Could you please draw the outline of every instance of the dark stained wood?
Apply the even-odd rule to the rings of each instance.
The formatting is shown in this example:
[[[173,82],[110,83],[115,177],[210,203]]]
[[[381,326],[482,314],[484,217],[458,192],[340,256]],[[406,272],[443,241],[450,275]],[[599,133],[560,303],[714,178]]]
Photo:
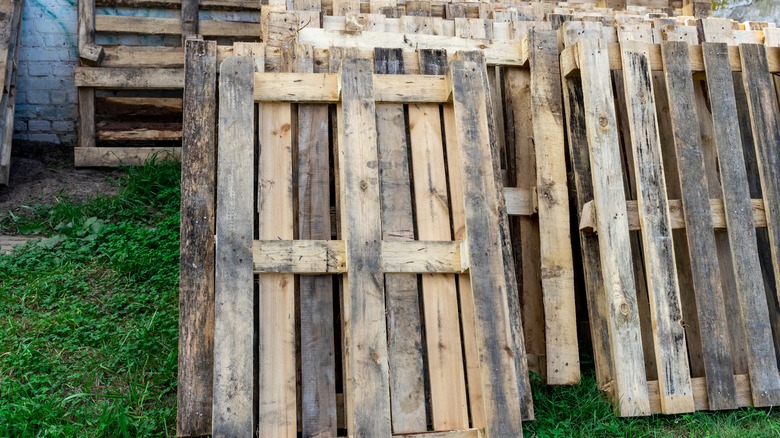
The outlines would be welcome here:
[[[199,0],[181,0],[181,20],[182,42],[185,43],[188,38],[198,35],[199,31],[199,18],[198,14],[199,6]]]
[[[211,434],[212,389],[214,350],[214,253],[216,166],[216,42],[197,41],[191,40],[186,43],[186,53],[184,105],[187,109],[183,122],[182,155],[180,273],[179,296],[180,307],[177,424],[177,434],[181,436],[198,436]]]
[[[729,338],[708,335],[716,333],[728,333],[728,324],[718,261],[713,255],[717,252],[704,165],[704,152],[697,118],[690,116],[695,113],[694,91],[687,42],[664,42],[662,48],[670,116],[680,179],[680,183],[694,290],[700,325],[705,373],[713,404],[722,408],[733,407],[735,393]]]
[[[251,247],[253,238],[253,160],[246,159],[253,156],[254,144],[253,60],[248,57],[232,57],[223,62],[220,68],[217,181],[219,191],[217,198],[215,292],[214,377],[212,432],[214,437],[252,436],[255,432],[253,405],[253,302],[254,288]]]

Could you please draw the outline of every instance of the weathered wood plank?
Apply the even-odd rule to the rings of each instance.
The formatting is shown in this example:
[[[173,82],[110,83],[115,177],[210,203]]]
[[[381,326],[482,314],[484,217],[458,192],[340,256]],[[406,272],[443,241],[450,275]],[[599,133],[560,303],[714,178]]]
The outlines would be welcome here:
[[[743,73],[743,80],[750,115],[753,136],[767,221],[767,227],[775,278],[780,278],[780,178],[777,174],[777,169],[780,164],[780,153],[777,146],[780,142],[780,123],[778,119],[777,99],[771,77],[768,72],[767,55],[763,45],[755,44],[740,44],[739,49]],[[768,406],[780,403],[780,382],[776,373],[777,367],[777,360],[772,353],[774,349],[771,340],[746,338],[750,341],[756,341],[749,350],[755,361],[748,360],[753,392],[753,401],[756,406]],[[762,307],[744,310],[763,313]],[[740,303],[749,307],[750,302]]]
[[[301,431],[303,436],[336,436],[337,432],[335,349],[333,306],[334,301],[333,280],[331,276],[299,277],[300,304],[301,380]],[[324,105],[299,104],[297,118],[297,154],[298,238],[302,240],[319,239],[327,240],[331,239],[328,108]],[[311,47],[295,46],[294,61],[294,70],[303,73],[314,73],[313,56]]]
[[[352,424],[348,424],[348,433],[358,436],[388,436],[391,432],[390,403],[385,310],[385,288],[381,278],[381,232],[379,178],[375,105],[373,97],[372,71],[371,62],[364,59],[345,59],[342,63],[342,101],[338,110],[340,188],[343,205],[341,231],[347,246],[348,273],[344,283],[344,335],[346,339],[348,368],[346,410],[352,412]]]
[[[662,408],[665,413],[692,412],[694,408],[684,330],[675,258],[672,243],[672,236],[662,161],[651,74],[648,68],[647,46],[643,43],[623,42],[622,49],[625,93],[633,153],[641,230],[653,336]]]
[[[422,295],[431,400],[431,416],[434,430],[450,430],[468,427],[468,415],[465,379],[459,325],[458,299],[455,276],[450,274],[428,274],[422,276]],[[450,218],[440,108],[438,104],[417,104],[408,106],[411,154],[417,233],[418,239],[451,241]],[[441,52],[421,51],[420,56],[421,74],[442,75],[446,69],[446,59]]]
[[[220,66],[217,183],[220,188],[217,199],[215,292],[214,365],[212,433],[214,437],[250,436],[254,434],[253,389],[254,376],[253,351],[253,301],[254,289],[251,259],[251,245],[253,233],[253,161],[245,158],[253,156],[254,106],[251,98],[253,63],[248,57],[235,57],[227,60]]]
[[[179,327],[179,363],[178,372],[177,435],[196,436],[211,434],[214,346],[214,254],[216,166],[216,86],[217,82],[216,43],[191,40],[186,43],[187,62],[185,77],[184,105],[187,109],[183,121],[182,162],[180,272],[179,295],[180,308]]]
[[[580,40],[576,46],[581,69],[585,118],[590,155],[591,169],[596,169],[592,175],[594,196],[598,225],[607,228],[601,232],[600,247],[600,259],[609,309],[607,316],[611,340],[611,348],[613,363],[621,365],[614,367],[615,403],[620,416],[650,415],[643,355],[635,284],[631,264],[631,251],[625,205],[625,193],[623,185],[619,151],[614,146],[618,141],[616,118],[609,72],[609,59],[604,41],[589,38]]]
[[[181,32],[183,45],[186,44],[186,39],[198,35],[199,31],[199,18],[198,14],[199,0],[181,0]]]
[[[145,68],[133,69],[111,68],[77,67],[75,73],[75,82],[77,87],[111,88],[134,89],[181,89],[184,85],[184,69],[167,69]]]
[[[425,432],[427,428],[425,389],[420,383],[424,381],[424,372],[422,346],[422,331],[418,283],[416,275],[387,274],[385,280],[387,301],[388,341],[388,356],[390,373],[393,433]],[[408,143],[403,106],[394,104],[376,104],[376,111],[380,174],[380,188],[382,215],[382,234],[385,241],[408,242],[414,240],[414,228],[410,179]],[[383,75],[404,75],[404,60],[400,49],[385,49],[377,48],[374,53],[375,71],[375,93],[377,81],[381,81]],[[383,247],[383,256],[387,253]]]
[[[75,166],[80,167],[102,167],[135,166],[142,165],[148,160],[153,157],[158,160],[171,159],[179,160],[181,156],[181,148],[177,147],[76,147],[74,150],[74,158]]]
[[[498,222],[498,205],[490,142],[485,87],[486,79],[484,65],[473,61],[457,60],[451,64],[453,87],[454,114],[456,122],[456,142],[452,146],[458,149],[461,175],[483,175],[483,178],[462,178],[462,184],[466,234],[471,271],[472,287],[476,325],[476,342],[480,357],[480,369],[485,415],[486,433],[490,436],[522,436],[518,374],[515,357],[525,354],[522,343],[517,348],[510,320],[509,294],[517,294],[516,289],[508,290],[504,269],[501,235]]]
[[[78,135],[79,140],[78,145],[79,148],[95,148],[95,94],[93,88],[80,88],[77,84],[79,120]],[[78,47],[79,51],[91,44],[95,43],[95,2],[91,0],[78,1]],[[77,162],[76,166],[80,166]]]
[[[609,332],[607,315],[608,309],[600,261],[598,237],[579,232],[579,239],[584,275],[586,297],[597,382],[602,385],[612,380],[611,338]],[[584,205],[593,199],[593,182],[590,165],[581,77],[566,78],[562,73],[563,96],[570,161],[575,189],[578,218],[582,221]],[[567,47],[575,43],[577,38],[599,36],[600,26],[571,25],[565,23],[561,33]]]
[[[528,44],[531,48],[529,61],[531,73],[530,78],[531,105],[536,165],[536,183],[539,202],[538,206],[541,259],[541,277],[544,306],[547,352],[547,384],[574,384],[580,381],[579,359],[574,292],[574,270],[571,246],[568,194],[563,125],[563,114],[561,81],[558,75],[559,67],[557,32],[550,30],[530,30]]]
[[[713,395],[713,406],[733,407],[734,393],[734,384],[730,358],[731,348],[728,338],[709,335],[715,333],[729,333],[718,261],[713,255],[717,252],[712,217],[708,200],[709,196],[704,165],[704,152],[697,119],[690,116],[695,110],[693,83],[687,42],[673,41],[662,44],[667,92],[675,152],[677,159],[693,284],[700,326],[704,367],[708,385]]]

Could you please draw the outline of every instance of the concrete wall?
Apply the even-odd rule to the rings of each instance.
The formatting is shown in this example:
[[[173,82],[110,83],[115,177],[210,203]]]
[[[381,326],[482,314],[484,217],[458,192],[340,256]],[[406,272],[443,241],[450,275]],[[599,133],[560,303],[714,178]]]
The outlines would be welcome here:
[[[77,19],[76,0],[24,0],[21,34],[21,46],[19,57],[14,134],[14,139],[60,143],[71,143],[76,139],[77,97],[73,74],[77,59]]]

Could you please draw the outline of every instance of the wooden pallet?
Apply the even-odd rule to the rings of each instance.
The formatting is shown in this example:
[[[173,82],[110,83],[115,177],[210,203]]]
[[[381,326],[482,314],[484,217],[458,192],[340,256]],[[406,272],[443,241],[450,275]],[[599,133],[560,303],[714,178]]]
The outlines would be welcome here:
[[[251,57],[231,58],[222,63],[220,85],[220,123],[217,176],[215,357],[213,435],[248,435],[254,431],[253,399],[257,398],[259,436],[294,436],[297,429],[295,274],[341,274],[340,310],[345,422],[349,435],[375,436],[428,431],[420,382],[429,384],[432,428],[440,432],[482,428],[488,436],[521,436],[520,413],[530,411],[530,395],[521,333],[514,328],[517,293],[509,258],[505,258],[498,196],[488,122],[485,66],[466,57],[452,62],[451,75],[402,76],[407,86],[400,89],[393,75],[374,75],[371,60],[345,57],[339,74],[254,74],[255,63]],[[382,141],[381,121],[399,110],[404,103],[419,113],[408,137],[412,150],[416,223],[402,235],[383,236],[384,220],[412,219],[380,212],[401,207],[411,200],[409,175],[393,175],[407,167],[404,143]],[[422,274],[423,313],[417,317],[425,328],[426,346],[414,351],[389,350],[387,342],[409,334],[405,312],[417,312],[401,285],[405,274]],[[335,379],[328,382],[303,382],[302,400],[331,400],[328,410],[319,406],[312,417],[304,415],[303,429],[325,427],[336,432]],[[315,284],[320,277],[303,277],[313,289],[300,292],[300,330],[332,331],[336,322],[305,301],[308,294],[331,293]],[[334,181],[325,174],[327,155],[315,152],[331,143],[326,131],[306,125],[323,122],[328,103],[336,104]],[[330,206],[322,202],[332,183],[335,188],[339,240],[331,239],[329,225],[310,238],[314,217],[329,217]],[[254,102],[259,102],[258,223],[253,220],[253,172]],[[259,274],[259,364],[254,363],[252,321],[253,274]],[[322,361],[316,353],[332,355],[335,345],[304,343],[301,339],[301,357]],[[470,424],[467,398],[480,394],[483,424]],[[462,356],[480,360],[478,380],[467,384]],[[458,307],[458,296],[474,301],[472,322]],[[314,176],[312,166],[319,167],[319,177],[292,191],[295,178]],[[463,223],[465,236],[452,241],[450,210],[454,223]],[[465,336],[473,336],[476,350],[463,353],[460,326]],[[456,275],[469,275],[471,290],[457,289]],[[391,405],[404,414],[417,402],[418,416],[391,415]],[[405,362],[427,357],[428,373]],[[254,368],[259,366],[259,393],[253,393]],[[276,85],[293,79],[300,84],[295,90]],[[320,206],[308,215],[296,214],[296,193],[298,209]],[[452,165],[446,166],[442,138],[449,139],[446,157]],[[300,64],[308,50],[301,48],[294,59]],[[462,198],[448,197],[447,172],[451,194],[462,190]],[[392,147],[396,149],[380,156],[377,148]],[[414,389],[414,394],[397,394],[399,388]],[[385,319],[389,307],[397,319]],[[305,308],[318,317],[311,321]],[[256,239],[253,222],[260,228]],[[328,375],[336,370],[318,369]]]
[[[778,49],[754,43],[727,46],[737,38],[727,21],[703,20],[697,28],[667,26],[660,29],[660,43],[654,43],[651,28],[620,29],[618,42],[608,43],[598,27],[570,26],[563,31],[567,47],[561,55],[571,160],[578,193],[582,251],[599,382],[613,394],[616,411],[622,416],[728,409],[744,406],[772,406],[780,402],[780,380],[777,361],[778,311],[775,280],[777,244],[773,239],[776,176],[763,167],[777,159],[776,152],[766,147],[778,133],[776,96],[770,73],[780,69]],[[724,40],[696,45],[698,34],[708,41]],[[749,30],[738,38],[756,38]]]
[[[23,0],[3,0],[0,4],[0,51],[0,107],[3,111],[0,115],[0,184],[8,185],[9,181],[15,102],[16,87],[17,65],[19,51],[21,19],[23,6]]]
[[[77,166],[109,166],[141,164],[153,154],[179,157],[182,132],[182,100],[184,52],[181,40],[199,33],[208,37],[231,40],[258,40],[260,32],[259,22],[197,20],[199,10],[259,11],[259,6],[237,2],[205,2],[198,7],[198,2],[99,1],[97,6],[108,6],[164,12],[181,9],[183,18],[161,18],[96,14],[96,0],[79,0],[79,66],[74,74],[79,96],[79,142],[75,150],[75,162]],[[165,36],[176,37],[171,45],[138,45],[94,44],[102,38],[120,38],[125,35],[137,35],[141,37]]]

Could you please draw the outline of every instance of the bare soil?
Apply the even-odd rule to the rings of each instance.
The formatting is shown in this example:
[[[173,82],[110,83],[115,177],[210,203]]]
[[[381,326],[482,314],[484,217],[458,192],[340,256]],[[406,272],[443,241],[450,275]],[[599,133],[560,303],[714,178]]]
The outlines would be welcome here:
[[[4,216],[9,212],[18,213],[23,211],[26,206],[55,203],[66,197],[83,200],[103,195],[114,195],[117,190],[117,180],[122,174],[120,170],[103,168],[75,168],[73,164],[73,146],[20,142],[14,142],[12,150],[10,181],[8,186],[0,185],[0,215]]]

